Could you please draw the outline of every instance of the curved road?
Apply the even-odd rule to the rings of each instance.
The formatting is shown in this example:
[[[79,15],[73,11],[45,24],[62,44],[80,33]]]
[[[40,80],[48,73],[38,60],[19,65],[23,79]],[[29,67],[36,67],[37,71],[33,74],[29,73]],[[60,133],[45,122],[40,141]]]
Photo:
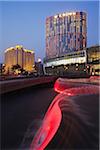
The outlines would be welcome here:
[[[2,150],[12,149],[15,150],[16,148],[19,149],[24,136],[28,128],[33,121],[33,120],[38,119],[40,119],[42,115],[43,116],[49,105],[56,95],[58,93],[55,93],[52,86],[49,86],[49,88],[47,84],[47,86],[35,87],[37,88],[32,87],[25,90],[21,90],[20,92],[14,92],[7,94],[2,95],[1,100],[1,128],[2,128],[1,132],[1,136],[2,142],[1,140],[2,145],[1,146]]]

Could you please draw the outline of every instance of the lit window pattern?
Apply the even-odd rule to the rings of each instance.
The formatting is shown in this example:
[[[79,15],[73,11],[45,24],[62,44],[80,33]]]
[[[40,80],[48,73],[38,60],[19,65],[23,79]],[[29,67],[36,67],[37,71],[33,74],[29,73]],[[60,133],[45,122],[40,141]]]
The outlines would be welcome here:
[[[11,47],[5,50],[5,62],[6,66],[5,68],[7,73],[8,69],[11,73],[12,69],[12,66],[17,64],[21,66],[24,70],[32,72],[30,71],[33,71],[34,59],[34,52],[31,50],[24,49],[21,45],[16,45],[15,47]]]
[[[84,12],[69,12],[71,13],[66,13],[58,14],[54,16],[48,17],[46,20],[46,57],[49,58],[50,58],[54,57],[59,56],[66,53],[75,51],[84,49],[85,48],[87,43],[86,44],[87,39],[86,34],[87,36],[86,23],[86,13]]]

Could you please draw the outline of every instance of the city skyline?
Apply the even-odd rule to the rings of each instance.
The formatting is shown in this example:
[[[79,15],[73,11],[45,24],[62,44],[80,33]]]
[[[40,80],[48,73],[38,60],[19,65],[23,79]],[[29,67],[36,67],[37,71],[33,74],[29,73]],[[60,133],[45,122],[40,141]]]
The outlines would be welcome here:
[[[0,56],[0,62],[4,62],[4,51],[9,47],[17,45],[17,44],[22,45],[27,48],[30,49],[34,50],[36,59],[37,60],[39,56],[42,60],[45,56],[45,27],[46,17],[47,17],[58,14],[59,13],[74,11],[86,11],[87,13],[87,47],[97,44],[99,44],[99,36],[98,38],[99,28],[99,16],[98,18],[99,12],[99,4],[97,0],[96,2],[92,1],[72,2],[65,1],[65,2],[58,1],[52,2],[48,1],[50,2],[0,2],[1,12],[1,16],[2,24],[0,25],[1,39]]]

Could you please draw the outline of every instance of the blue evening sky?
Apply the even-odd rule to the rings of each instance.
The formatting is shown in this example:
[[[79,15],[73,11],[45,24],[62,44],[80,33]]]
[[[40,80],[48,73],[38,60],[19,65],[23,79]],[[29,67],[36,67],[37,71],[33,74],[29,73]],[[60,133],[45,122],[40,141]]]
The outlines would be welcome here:
[[[36,61],[39,56],[42,60],[44,56],[45,58],[45,21],[47,16],[56,15],[54,14],[70,11],[83,11],[87,12],[87,45],[88,47],[99,43],[99,2],[97,1],[56,1],[54,2],[49,0],[48,2],[46,1],[4,1],[0,2],[0,53],[0,62],[4,62],[4,50],[9,47],[19,44],[23,45],[25,48],[34,50],[35,52],[35,59]]]

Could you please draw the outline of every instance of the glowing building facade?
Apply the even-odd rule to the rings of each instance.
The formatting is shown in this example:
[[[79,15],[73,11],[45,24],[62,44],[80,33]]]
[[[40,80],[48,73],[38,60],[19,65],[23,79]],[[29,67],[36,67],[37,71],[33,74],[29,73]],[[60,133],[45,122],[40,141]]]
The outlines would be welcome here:
[[[88,60],[87,58],[88,64],[89,66],[90,64],[90,73],[93,75],[99,75],[100,77],[100,46],[98,45],[94,45],[96,46],[88,47],[87,50],[87,56]]]
[[[8,71],[12,72],[11,71],[12,66],[17,64],[21,66],[21,68],[22,68],[27,71],[29,72],[33,71],[33,65],[35,64],[34,57],[34,52],[31,50],[24,49],[21,45],[18,45],[14,47],[11,47],[5,50],[5,62],[6,68],[5,66],[6,72]]]
[[[86,49],[87,41],[87,32],[86,17],[86,13],[84,12],[74,12],[66,13],[67,12],[46,18],[46,59],[54,58],[56,57],[60,57],[60,56],[68,53],[82,50]]]

